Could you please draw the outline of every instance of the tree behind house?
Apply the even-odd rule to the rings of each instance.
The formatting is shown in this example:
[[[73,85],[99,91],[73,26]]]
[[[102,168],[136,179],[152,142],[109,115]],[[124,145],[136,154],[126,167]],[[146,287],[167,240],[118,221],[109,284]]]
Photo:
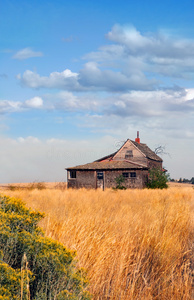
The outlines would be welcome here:
[[[161,189],[168,188],[167,182],[169,181],[169,174],[166,174],[165,172],[158,168],[153,168],[149,170],[149,175],[147,184],[147,188],[155,189],[157,188]]]

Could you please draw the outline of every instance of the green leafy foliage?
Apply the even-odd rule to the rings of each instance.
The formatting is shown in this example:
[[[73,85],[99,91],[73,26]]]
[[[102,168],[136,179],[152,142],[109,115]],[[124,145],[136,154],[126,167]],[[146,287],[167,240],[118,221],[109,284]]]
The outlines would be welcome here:
[[[149,170],[148,182],[147,183],[147,188],[156,189],[156,188],[161,189],[168,188],[167,182],[169,181],[169,175],[164,172],[164,171],[159,168],[153,168]]]
[[[86,276],[83,270],[76,268],[75,252],[68,249],[58,242],[44,236],[43,230],[36,224],[45,216],[42,213],[33,211],[27,208],[22,201],[14,198],[4,197],[0,196],[0,285],[0,299],[21,299],[21,279],[25,282],[25,278],[21,278],[21,263],[25,252],[27,259],[28,270],[25,276],[29,276],[30,284],[30,299],[41,300],[54,299],[58,300],[67,299],[90,299],[90,296],[86,289],[87,283]],[[27,294],[24,286],[23,296]]]
[[[124,179],[123,175],[120,175],[115,178],[116,185],[117,186],[112,189],[116,190],[126,190],[126,188],[123,184],[125,183],[125,177]]]

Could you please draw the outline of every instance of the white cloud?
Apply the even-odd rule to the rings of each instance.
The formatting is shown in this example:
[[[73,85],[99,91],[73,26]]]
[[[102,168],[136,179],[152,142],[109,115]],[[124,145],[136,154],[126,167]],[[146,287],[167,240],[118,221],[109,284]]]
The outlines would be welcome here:
[[[17,138],[16,141],[20,143],[27,144],[34,144],[41,143],[41,142],[38,138],[31,136],[29,136],[25,138],[21,137]]]
[[[133,52],[138,50],[139,49],[152,46],[154,43],[154,42],[153,38],[149,38],[145,36],[142,36],[140,32],[136,30],[136,28],[132,26],[124,27],[123,27],[119,25],[115,25],[112,29],[107,35],[107,38],[110,40],[119,44],[125,45]]]
[[[15,112],[20,111],[21,109],[22,103],[17,101],[17,102],[6,100],[0,100],[0,114],[4,113]]]
[[[70,92],[65,91],[61,91],[61,92],[54,94],[46,95],[45,98],[47,101],[47,105],[48,109],[52,110],[67,111],[75,112],[77,111],[81,111],[85,113],[87,111],[96,111],[98,108],[101,102],[97,96],[93,94],[82,94],[76,95]]]
[[[0,114],[17,112],[21,111],[25,109],[29,109],[31,108],[38,109],[42,107],[43,105],[43,101],[41,97],[34,97],[34,98],[24,101],[25,102],[19,101],[14,101],[4,100],[0,100]]]
[[[156,117],[164,119],[164,116],[173,116],[180,115],[183,119],[186,115],[190,115],[194,113],[194,93],[193,89],[184,89],[176,86],[171,89],[163,89],[152,91],[140,91],[140,90],[122,93],[106,93],[99,95],[95,93],[74,93],[63,91],[53,94],[48,94],[44,95],[44,103],[42,97],[37,96],[23,102],[19,101],[15,102],[14,101],[2,100],[0,102],[0,114],[10,113],[34,109],[51,110],[69,112],[81,112],[85,117],[85,114],[99,115],[105,118],[108,115],[118,116],[124,118],[140,118],[144,119]]]
[[[87,54],[83,56],[83,59],[91,61],[106,61],[112,59],[110,60],[115,60],[119,59],[119,61],[124,54],[124,47],[121,45],[117,45],[113,44],[113,45],[102,46],[98,49],[101,51],[97,52],[92,52]]]
[[[164,58],[183,59],[186,57],[193,57],[194,47],[194,40],[190,40],[181,38],[177,38],[169,37],[167,34],[159,32],[157,33],[142,34],[134,27],[115,25],[112,29],[107,35],[108,39],[121,45],[125,47],[126,53],[136,55],[142,55],[144,56],[151,55],[154,57]]]
[[[194,88],[190,89],[186,89],[185,91],[186,93],[185,100],[193,100],[194,98]]]
[[[187,89],[188,90],[177,88],[173,89],[166,90],[148,91],[133,91],[129,93],[125,93],[116,97],[113,97],[112,102],[109,106],[105,108],[105,113],[119,115],[125,117],[135,117],[139,116],[143,118],[152,117],[159,117],[164,119],[164,115],[166,116],[173,115],[174,116],[178,114],[184,116],[194,113],[194,100],[190,95],[194,92]]]
[[[143,72],[146,77],[150,75],[154,77],[161,75],[167,77],[183,79],[193,79],[194,75],[194,39],[175,38],[166,34],[165,32],[160,32],[145,34],[141,34],[134,26],[125,26],[115,25],[107,35],[107,39],[115,43],[105,46],[101,46],[98,51],[90,53],[84,56],[84,59],[100,62],[104,67],[112,65],[113,69],[115,65],[120,69],[123,74],[136,74],[139,72]]]
[[[43,106],[43,101],[41,97],[35,97],[31,99],[25,101],[25,106],[29,108],[39,108]]]
[[[26,70],[22,77],[19,73],[16,78],[20,80],[22,84],[31,88],[51,88],[73,90],[79,90],[80,88],[77,78],[78,74],[76,73],[71,72],[71,71],[67,69],[61,72],[53,72],[48,76],[50,77],[42,76],[38,74],[29,70]]]
[[[117,72],[110,70],[101,70],[95,62],[88,62],[80,72],[81,73],[74,73],[69,70],[65,70],[61,73],[57,72],[53,72],[47,77],[43,77],[36,73],[29,70],[25,71],[23,75],[19,74],[17,75],[17,79],[24,85],[31,88],[48,88],[63,89],[69,91],[117,91],[115,92],[130,90],[148,90],[153,88],[156,84],[157,80],[153,79],[149,79],[139,70],[129,75],[126,75],[121,72]]]
[[[88,60],[84,65],[82,69],[76,72],[67,69],[61,72],[52,72],[47,76],[43,76],[27,69],[24,73],[17,76],[18,80],[25,86],[32,88],[39,88],[60,89],[73,92],[99,91],[118,92],[124,92],[136,90],[142,90],[142,91],[159,89],[163,86],[166,86],[166,77],[171,79],[172,84],[177,84],[177,80],[190,80],[194,78],[194,40],[190,40],[182,38],[174,38],[164,33],[159,32],[155,33],[144,34],[140,32],[134,27],[130,27],[115,25],[107,35],[107,39],[112,42],[112,44],[101,46],[98,51],[90,53],[84,56],[84,59]]]
[[[42,52],[38,52],[34,51],[29,47],[22,49],[17,52],[12,58],[14,59],[23,60],[34,57],[39,57],[43,56],[43,53]]]
[[[154,87],[158,80],[151,80],[147,79],[145,75],[141,72],[136,72],[127,76],[121,72],[109,70],[101,70],[95,62],[90,62],[85,65],[85,67],[80,71],[79,82],[82,86],[92,89],[95,89],[107,91],[118,92],[129,90],[148,90]]]

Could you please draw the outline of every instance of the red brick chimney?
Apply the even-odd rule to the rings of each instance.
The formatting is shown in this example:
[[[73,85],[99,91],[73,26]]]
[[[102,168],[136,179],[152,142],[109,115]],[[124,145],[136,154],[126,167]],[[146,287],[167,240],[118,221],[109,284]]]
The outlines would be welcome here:
[[[140,144],[139,131],[137,131],[137,139],[136,137],[135,142],[139,143]]]

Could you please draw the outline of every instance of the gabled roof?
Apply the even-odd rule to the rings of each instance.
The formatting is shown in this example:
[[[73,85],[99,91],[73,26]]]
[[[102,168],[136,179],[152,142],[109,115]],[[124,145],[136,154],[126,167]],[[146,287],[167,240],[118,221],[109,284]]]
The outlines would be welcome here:
[[[163,160],[157,155],[145,144],[136,142],[131,140],[127,140],[117,151],[111,154],[101,158],[91,163],[88,163],[83,165],[79,165],[74,167],[68,168],[65,169],[68,170],[99,170],[120,169],[133,169],[131,170],[140,169],[149,169],[144,165],[127,160],[114,160],[114,156],[122,149],[127,142],[128,141],[130,141],[136,148],[140,150],[143,155],[147,158],[155,161],[162,162]]]
[[[140,164],[134,163],[126,160],[124,161],[116,161],[112,160],[110,161],[100,161],[102,162],[97,161],[90,163],[82,165],[77,166],[75,167],[65,169],[68,170],[101,170],[118,169],[132,169],[130,170],[142,169],[146,170],[148,169],[147,167]]]
[[[97,160],[95,160],[95,162],[99,162],[105,160],[109,160],[107,159],[111,160],[115,155],[118,151],[115,152],[111,154],[101,158]]]
[[[146,155],[146,157],[153,160],[162,162],[163,160],[156,154],[155,153],[155,152],[150,149],[146,144],[140,143],[130,140],[142,153]]]
[[[140,143],[130,140],[130,142],[132,142],[136,148],[137,148],[149,159],[162,162],[163,160],[153,151],[145,144],[144,143]],[[110,160],[120,151],[128,140],[117,150],[117,151],[111,154],[101,158],[95,161],[98,162],[109,159]]]

